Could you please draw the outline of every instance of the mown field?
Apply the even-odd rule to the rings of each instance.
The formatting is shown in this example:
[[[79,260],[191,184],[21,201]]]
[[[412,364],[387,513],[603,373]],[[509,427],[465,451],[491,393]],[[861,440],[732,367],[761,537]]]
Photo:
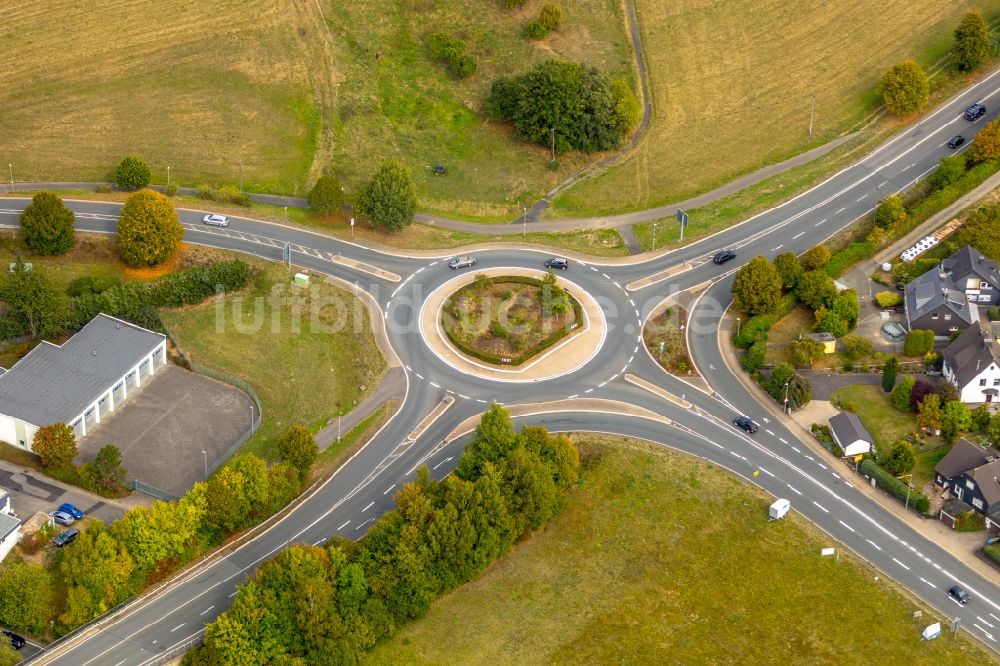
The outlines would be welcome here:
[[[480,578],[437,601],[426,617],[405,627],[367,658],[368,664],[773,664],[984,663],[990,658],[967,639],[954,640],[948,635],[926,644],[918,633],[925,624],[939,620],[866,566],[842,552],[839,561],[820,557],[820,548],[835,544],[797,517],[769,524],[766,515],[771,498],[707,463],[619,438],[587,438],[581,440],[584,468],[581,485],[571,495],[568,508],[544,530],[518,546]],[[915,610],[925,611],[918,625],[911,619]]]
[[[768,0],[718,3],[705,0],[637,0],[653,91],[654,119],[638,150],[620,164],[558,196],[552,214],[569,215],[642,209],[681,200],[833,139],[843,132],[861,128],[881,103],[874,90],[888,65],[913,57],[929,69],[950,49],[952,33],[964,11],[979,7],[988,18],[1000,11],[997,0],[890,0],[874,3],[862,0],[816,3],[803,0]],[[813,136],[808,134],[812,93],[816,94]]]

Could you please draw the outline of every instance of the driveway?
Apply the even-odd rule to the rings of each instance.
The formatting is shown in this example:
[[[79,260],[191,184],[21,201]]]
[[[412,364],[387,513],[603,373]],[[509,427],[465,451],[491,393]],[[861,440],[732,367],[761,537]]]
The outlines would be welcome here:
[[[118,502],[101,498],[82,489],[67,485],[51,479],[29,468],[25,468],[0,459],[0,486],[10,493],[12,511],[21,518],[26,520],[36,512],[51,512],[64,502],[69,502],[74,504],[90,517],[98,518],[108,523],[124,515],[126,507]]]
[[[206,464],[211,470],[215,461],[225,457],[232,446],[250,428],[252,403],[246,394],[232,386],[173,365],[167,365],[135,394],[131,391],[124,407],[91,431],[80,444],[76,464],[92,461],[101,447],[110,443],[119,446],[129,482],[135,479],[177,497],[181,496],[196,482],[204,479]]]

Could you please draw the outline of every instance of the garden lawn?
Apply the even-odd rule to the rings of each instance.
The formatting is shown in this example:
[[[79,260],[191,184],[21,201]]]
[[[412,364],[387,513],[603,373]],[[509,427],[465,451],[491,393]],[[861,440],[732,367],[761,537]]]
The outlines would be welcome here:
[[[703,461],[617,438],[600,439],[579,437],[584,468],[580,485],[570,494],[565,511],[544,529],[522,543],[479,578],[436,601],[424,618],[405,626],[367,658],[367,664],[782,664],[805,663],[848,664],[893,663],[922,664],[980,664],[990,658],[966,638],[952,639],[949,632],[932,642],[922,642],[918,631],[929,622],[945,621],[899,592],[894,585],[843,551],[839,559],[820,557],[820,548],[838,545],[792,513],[789,519],[768,523],[767,507],[774,498]],[[918,626],[911,618],[917,609],[925,614]]]
[[[880,457],[887,456],[893,444],[904,437],[918,430],[915,413],[898,411],[893,404],[891,394],[884,393],[880,385],[855,385],[838,389],[831,395],[831,401],[835,404],[843,400],[853,401],[857,406],[857,413],[866,427],[874,437],[877,450]]]
[[[246,449],[265,457],[276,456],[276,441],[289,426],[301,423],[316,433],[333,415],[347,413],[377,385],[386,367],[373,336],[366,308],[349,293],[316,279],[307,290],[292,286],[285,266],[255,261],[256,276],[253,285],[244,292],[195,306],[160,312],[177,343],[194,361],[235,376],[251,384],[262,402],[263,422]]]
[[[932,69],[952,45],[952,34],[963,12],[979,7],[989,19],[1000,9],[998,1],[887,0],[876,3],[854,0],[818,4],[804,0],[761,0],[750,3],[712,3],[701,0],[638,0],[638,13],[652,86],[654,116],[646,136],[623,162],[566,191],[554,201],[554,214],[596,214],[642,209],[679,201],[870,124],[882,103],[875,91],[886,68],[910,57]],[[886,120],[882,125],[900,128],[905,121]],[[810,119],[814,92],[815,108],[810,136]]]

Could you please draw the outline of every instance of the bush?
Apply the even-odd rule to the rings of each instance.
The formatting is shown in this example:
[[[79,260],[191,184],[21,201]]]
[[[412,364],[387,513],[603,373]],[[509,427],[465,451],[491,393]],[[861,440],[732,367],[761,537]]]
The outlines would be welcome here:
[[[42,466],[48,468],[68,467],[77,453],[77,446],[73,429],[63,423],[56,423],[51,425],[39,428],[34,435],[31,448],[40,457]]]
[[[464,78],[474,73],[477,67],[475,59],[465,53],[467,47],[465,43],[442,32],[432,32],[425,37],[425,43],[429,53],[433,59],[445,63],[450,74],[455,78]]]
[[[867,477],[875,479],[877,486],[902,502],[906,501],[909,492],[909,504],[922,513],[926,513],[929,508],[929,499],[917,490],[908,489],[907,485],[901,482],[879,466],[870,458],[866,458],[858,465],[858,471]]]
[[[904,376],[894,388],[892,392],[893,403],[897,410],[904,412],[910,411],[911,407],[911,394],[916,380],[911,376]]]
[[[912,357],[925,355],[933,350],[935,335],[933,331],[927,330],[916,329],[908,332],[904,344],[904,355]]]
[[[240,192],[237,187],[230,185],[225,185],[215,188],[207,184],[200,184],[196,187],[195,196],[202,199],[248,207],[253,203],[248,193]]]
[[[561,7],[555,3],[545,3],[541,9],[538,18],[531,21],[525,26],[524,31],[525,36],[535,39],[539,39],[543,38],[550,32],[558,28],[562,21],[563,15]]]
[[[821,269],[834,279],[838,277],[848,268],[859,261],[873,257],[876,251],[875,245],[867,240],[863,242],[853,243],[837,253]]]
[[[976,135],[971,153],[970,158],[978,162],[1000,158],[1000,121],[994,120],[985,125]]]
[[[928,79],[922,67],[913,60],[908,60],[891,67],[884,75],[882,81],[882,91],[883,101],[888,111],[895,115],[905,115],[916,111],[925,105],[929,97],[929,84]]]
[[[322,175],[308,193],[308,201],[311,208],[322,215],[329,215],[339,211],[344,202],[343,190],[337,179],[331,175]]]
[[[874,299],[877,305],[882,308],[891,308],[900,305],[903,300],[902,294],[895,292],[883,291],[875,294]]]
[[[967,161],[965,155],[959,154],[946,157],[940,159],[938,168],[931,174],[928,182],[932,191],[937,191],[942,189],[959,181],[966,172]]]
[[[396,161],[385,161],[374,176],[363,188],[357,197],[356,206],[359,213],[367,217],[375,227],[382,229],[391,233],[400,231],[413,221],[417,204],[415,188],[409,171]]]
[[[118,250],[121,258],[128,266],[141,267],[157,265],[171,257],[177,249],[183,234],[183,230],[172,202],[162,194],[146,189],[135,193],[129,196],[122,209],[117,228]]]
[[[590,67],[577,63],[549,60],[534,66],[525,73],[515,77],[495,79],[485,101],[484,113],[495,120],[511,122],[521,139],[548,147],[554,136],[557,150],[575,149],[590,152],[614,149],[620,146],[635,121],[634,113],[637,103],[629,86],[616,85],[610,76]]]
[[[151,175],[150,168],[147,163],[135,156],[130,155],[124,158],[119,164],[116,169],[115,176],[115,182],[120,188],[128,190],[138,190],[144,188],[149,184]]]
[[[164,190],[164,194],[169,197],[174,197],[177,192],[177,187],[174,183],[166,186]]]
[[[1000,544],[992,544],[984,546],[983,551],[984,555],[995,563],[1000,565]]]
[[[921,379],[915,381],[910,393],[910,409],[913,411],[917,411],[919,406],[927,396],[933,394],[934,392],[933,386],[927,381]]]
[[[856,413],[858,410],[858,405],[855,401],[849,400],[841,400],[838,406],[841,410]]]
[[[116,277],[105,275],[97,275],[93,276],[80,276],[72,280],[67,287],[67,294],[73,297],[76,297],[87,294],[99,294],[110,289],[121,285],[121,281]]]
[[[757,334],[757,338],[741,359],[741,365],[747,372],[752,374],[760,370],[764,363],[766,355],[767,332]]]
[[[906,210],[899,196],[894,194],[888,196],[879,203],[875,212],[874,222],[876,226],[882,229],[889,230],[900,227],[905,222],[907,215]]]
[[[831,256],[830,251],[824,246],[818,245],[805,252],[799,260],[805,272],[814,271],[820,269],[830,260]]]
[[[22,212],[20,218],[21,233],[26,246],[36,254],[45,256],[62,255],[72,249],[74,242],[73,224],[75,219],[74,213],[66,207],[60,198],[49,192],[38,192],[33,197],[31,202]]]
[[[844,354],[850,359],[855,360],[867,356],[872,353],[873,345],[871,341],[866,338],[856,335],[846,335],[842,341]]]

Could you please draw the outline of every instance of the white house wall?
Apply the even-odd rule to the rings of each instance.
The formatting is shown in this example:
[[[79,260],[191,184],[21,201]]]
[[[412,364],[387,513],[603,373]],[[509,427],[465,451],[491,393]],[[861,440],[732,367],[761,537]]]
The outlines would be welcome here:
[[[30,449],[31,443],[35,433],[38,429],[36,425],[29,424],[9,416],[0,414],[0,441],[8,443],[14,446],[20,446],[19,440],[23,439],[25,443],[24,448]],[[23,432],[23,435],[19,437],[19,432]]]
[[[14,530],[4,539],[0,543],[0,562],[4,559],[18,542],[20,537],[20,526]]]
[[[984,389],[991,388],[1000,390],[1000,385],[995,385],[995,381],[1000,379],[1000,368],[995,364],[991,364],[976,376],[967,384],[959,389],[960,400],[965,403],[976,404],[985,402]],[[954,384],[954,374],[950,371],[945,378],[951,379]],[[986,384],[981,387],[980,380],[986,380]],[[992,402],[997,402],[996,397]]]

